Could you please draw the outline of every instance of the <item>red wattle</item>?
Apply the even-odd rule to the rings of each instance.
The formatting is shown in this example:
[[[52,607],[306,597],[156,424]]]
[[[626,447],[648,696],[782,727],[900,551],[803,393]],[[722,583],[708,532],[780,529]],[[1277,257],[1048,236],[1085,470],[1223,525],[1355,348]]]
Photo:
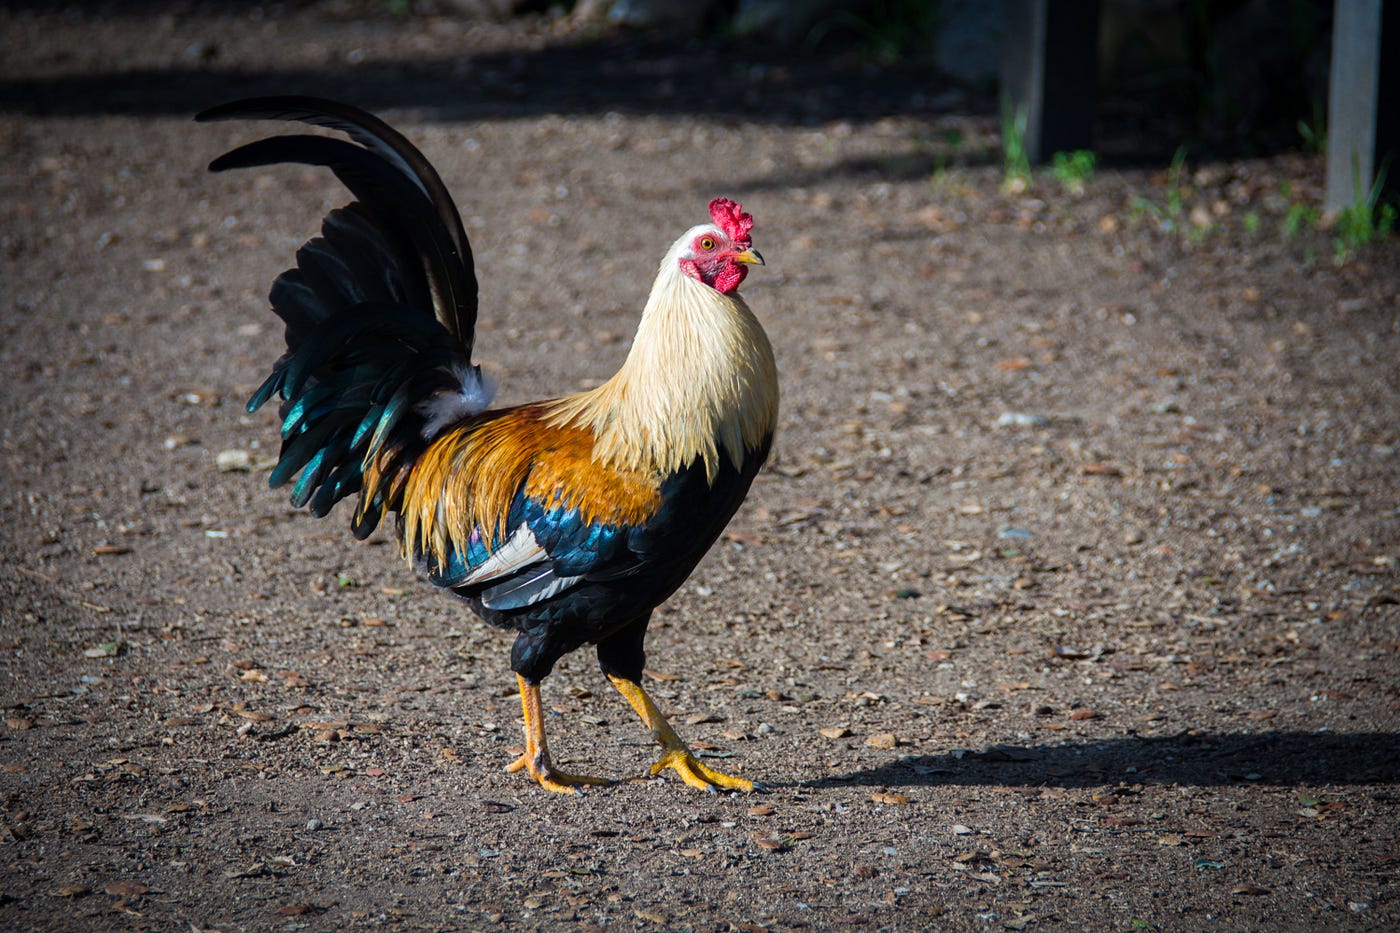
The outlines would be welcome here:
[[[723,294],[727,294],[738,288],[746,276],[748,270],[745,265],[730,261],[725,263],[714,277],[712,284],[714,288]]]
[[[738,288],[747,275],[748,269],[746,265],[727,260],[718,263],[710,262],[702,266],[692,259],[683,259],[678,262],[682,273],[703,283],[724,294],[728,294]]]

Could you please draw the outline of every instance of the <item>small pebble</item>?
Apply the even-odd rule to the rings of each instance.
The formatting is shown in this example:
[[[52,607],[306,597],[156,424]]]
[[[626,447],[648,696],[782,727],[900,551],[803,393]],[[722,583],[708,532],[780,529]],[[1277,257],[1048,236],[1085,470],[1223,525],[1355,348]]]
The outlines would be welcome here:
[[[999,427],[1042,427],[1049,424],[1049,419],[1041,415],[1022,412],[1004,412],[998,418],[995,424]]]
[[[247,450],[231,449],[219,452],[216,457],[216,467],[219,472],[247,472],[252,470],[252,464],[250,455]]]

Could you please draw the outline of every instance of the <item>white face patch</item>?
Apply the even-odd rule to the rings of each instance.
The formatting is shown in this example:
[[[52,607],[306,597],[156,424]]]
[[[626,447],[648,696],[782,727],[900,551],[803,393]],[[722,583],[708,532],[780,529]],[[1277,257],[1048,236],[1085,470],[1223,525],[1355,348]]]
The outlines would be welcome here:
[[[728,239],[720,229],[712,224],[701,224],[692,228],[678,241],[678,245],[681,247],[675,257],[676,260],[689,260],[694,261],[701,258],[694,253],[693,246],[698,238],[703,235],[708,235],[714,238],[717,243],[727,243]]]

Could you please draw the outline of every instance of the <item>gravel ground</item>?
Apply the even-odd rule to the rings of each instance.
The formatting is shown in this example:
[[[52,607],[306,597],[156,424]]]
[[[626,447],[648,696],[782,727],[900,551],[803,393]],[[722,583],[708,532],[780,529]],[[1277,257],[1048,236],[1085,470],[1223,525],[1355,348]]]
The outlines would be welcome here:
[[[1336,263],[1330,233],[1283,234],[1289,213],[1319,200],[1321,161],[1291,155],[1191,167],[1178,216],[1166,170],[1104,167],[1076,195],[1047,174],[1019,193],[1003,190],[992,118],[949,111],[958,96],[921,95],[911,75],[742,58],[719,47],[589,44],[562,23],[471,24],[445,18],[376,19],[323,3],[255,14],[196,4],[170,15],[0,10],[0,361],[6,491],[0,502],[0,845],[0,925],[34,930],[567,929],[1396,929],[1399,745],[1400,265],[1393,240]],[[477,349],[512,403],[597,383],[622,360],[658,256],[716,194],[743,199],[768,264],[744,285],[778,352],[785,397],[777,450],[729,532],[651,627],[649,683],[682,732],[724,769],[765,782],[766,794],[710,797],[645,774],[652,752],[637,722],[581,652],[545,683],[555,759],[623,782],[567,800],[502,771],[521,739],[507,638],[413,577],[386,536],[354,542],[343,511],[316,522],[266,488],[274,419],[241,408],[280,348],[265,289],[343,192],[329,174],[289,167],[210,177],[206,161],[267,127],[189,122],[201,106],[267,91],[331,93],[380,110],[426,150],[457,196],[476,250],[484,307]]]

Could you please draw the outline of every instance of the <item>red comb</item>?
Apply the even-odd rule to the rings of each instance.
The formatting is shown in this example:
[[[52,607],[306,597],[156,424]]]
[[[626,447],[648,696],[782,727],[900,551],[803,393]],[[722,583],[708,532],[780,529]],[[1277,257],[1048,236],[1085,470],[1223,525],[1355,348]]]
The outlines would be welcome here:
[[[750,233],[754,225],[752,215],[743,211],[740,204],[727,198],[716,198],[710,202],[709,209],[712,219],[736,245],[747,247],[751,243]]]

